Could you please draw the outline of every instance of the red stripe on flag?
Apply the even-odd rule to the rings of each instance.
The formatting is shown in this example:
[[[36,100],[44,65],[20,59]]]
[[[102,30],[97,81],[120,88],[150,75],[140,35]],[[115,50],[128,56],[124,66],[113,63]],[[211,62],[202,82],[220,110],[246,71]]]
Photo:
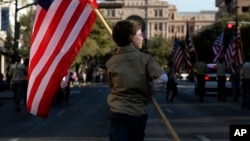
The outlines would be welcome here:
[[[37,4],[37,9],[35,18],[34,23],[33,31],[32,35],[31,44],[33,44],[33,41],[36,37],[37,33],[39,30],[43,20],[44,20],[45,14],[46,16],[47,11],[43,9],[38,5]]]
[[[223,43],[223,38],[224,32],[222,32],[216,39],[212,47],[213,51],[215,56],[213,62],[217,62],[219,59],[220,58],[224,56],[223,51],[224,46]]]
[[[47,31],[45,33],[42,31],[37,32],[36,36],[33,43],[34,47],[31,57],[31,64],[29,70],[30,76],[28,91],[28,98],[27,107],[28,111],[35,115],[43,117],[47,117],[52,100],[56,91],[59,86],[62,79],[66,74],[67,70],[89,34],[95,20],[95,15],[90,7],[87,3],[87,1],[61,1],[55,1],[51,6],[56,9],[54,17],[50,20],[49,16],[46,15],[49,21],[54,21],[52,25],[47,26],[44,19],[43,24],[41,26],[49,27],[47,29],[39,28]],[[59,4],[58,7],[53,7],[57,4]],[[97,5],[97,3],[95,2],[92,4]],[[36,45],[40,45],[38,49]]]
[[[193,73],[193,65],[191,61],[192,61],[191,54],[195,54],[195,49],[193,43],[192,45],[192,41],[189,31],[189,25],[187,21],[186,37],[185,42],[185,50],[184,50],[186,62],[187,67],[186,65],[187,71],[190,75],[191,74]]]
[[[62,8],[65,9],[65,6],[69,5],[69,1],[65,1],[62,5],[59,2],[55,4],[59,4],[56,6],[54,5],[52,6],[54,6],[52,10],[56,12],[55,13],[55,15],[51,14],[52,12],[44,16],[47,16],[47,18],[43,19],[43,21],[36,21],[38,22],[42,22],[48,24],[46,25],[50,25],[46,28],[45,29],[43,25],[42,28],[36,29],[38,30],[36,36],[38,36],[37,38],[41,40],[41,41],[34,45],[32,43],[31,50],[31,56],[29,70],[29,74],[32,74],[36,76],[32,77],[34,76],[30,76],[30,80],[28,81],[32,82],[34,83],[29,84],[30,88],[29,86],[28,90],[32,87],[31,91],[30,92],[31,94],[35,94],[37,89],[39,88],[39,85],[33,85],[36,84],[40,84],[40,82],[44,75],[45,75],[47,71],[46,69],[50,66],[45,66],[40,63],[39,62],[46,53],[45,51],[48,49],[48,45],[54,33],[57,28],[56,28],[60,21],[60,18],[64,15],[58,12],[60,12],[61,11],[57,10],[56,11],[58,5],[58,9]],[[40,65],[40,66],[45,69],[42,70],[38,70],[41,71],[39,75],[38,76],[33,73],[33,71],[35,68],[36,67],[40,67],[36,65]],[[29,106],[31,101],[32,103],[35,95],[31,95],[28,101],[28,104]],[[49,22],[48,17],[51,18],[52,20],[50,21]],[[63,5],[65,2],[67,5]],[[33,79],[35,79],[34,82],[33,82]],[[57,12],[58,14],[57,16],[56,14]],[[40,23],[40,27],[41,25],[42,23]],[[48,61],[44,61],[44,63],[46,62]],[[49,57],[50,55],[46,56]],[[38,71],[35,72],[36,74]],[[42,10],[43,12],[45,11],[43,10]],[[55,24],[56,21],[56,26]],[[52,17],[53,15],[53,19]]]

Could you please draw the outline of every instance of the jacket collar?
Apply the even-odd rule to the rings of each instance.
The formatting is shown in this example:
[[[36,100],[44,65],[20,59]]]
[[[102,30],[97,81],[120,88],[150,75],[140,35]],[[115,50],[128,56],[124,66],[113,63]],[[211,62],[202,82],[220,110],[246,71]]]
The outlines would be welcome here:
[[[127,45],[129,46],[119,47],[117,47],[117,52],[116,50],[115,54],[118,54],[130,52],[138,52],[140,51],[131,45]]]

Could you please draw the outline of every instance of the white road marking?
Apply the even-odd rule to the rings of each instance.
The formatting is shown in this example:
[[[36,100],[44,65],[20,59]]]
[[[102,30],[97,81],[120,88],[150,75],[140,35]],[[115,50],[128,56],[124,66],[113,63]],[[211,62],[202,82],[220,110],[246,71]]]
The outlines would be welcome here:
[[[8,141],[17,141],[21,138],[13,138]]]
[[[79,101],[83,102],[87,100],[86,99],[82,99]]]
[[[174,113],[170,108],[166,108],[165,110],[169,113],[172,113],[170,114]]]
[[[70,91],[70,93],[75,94],[80,93],[80,91]]]
[[[209,141],[211,140],[206,137],[207,136],[201,135],[197,135],[198,138],[202,141]]]
[[[66,110],[64,110],[60,112],[56,115],[58,116],[62,115],[65,111]]]

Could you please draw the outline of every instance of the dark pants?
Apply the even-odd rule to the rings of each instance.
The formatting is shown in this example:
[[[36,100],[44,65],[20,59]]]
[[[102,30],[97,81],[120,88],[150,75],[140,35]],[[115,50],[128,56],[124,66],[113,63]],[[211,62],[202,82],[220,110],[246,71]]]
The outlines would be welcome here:
[[[218,83],[217,81],[218,87],[218,101],[222,101],[221,100],[225,101],[226,94],[225,96],[226,93],[225,92],[225,87],[226,77],[224,76],[218,76]]]
[[[29,80],[24,80],[24,86],[23,99],[23,105],[26,105],[27,97],[28,81]]]
[[[242,108],[244,109],[245,108],[250,109],[250,79],[242,79]]]
[[[67,103],[69,101],[70,89],[69,85],[65,87],[64,90],[64,101]]]
[[[197,90],[200,97],[200,101],[201,103],[204,99],[205,93],[205,75],[197,75]]]
[[[139,116],[133,116],[125,114],[111,112],[110,117],[110,123],[109,132],[110,141],[143,141],[144,139],[145,133],[144,133],[146,126],[147,118],[148,118],[147,114],[146,114]]]
[[[240,81],[240,77],[238,73],[235,73],[231,74],[231,83],[232,87],[233,101],[238,101],[238,99],[239,99],[241,94]]]
[[[166,101],[173,101],[173,100],[178,94],[177,84],[173,78],[169,78],[167,83],[166,92]]]
[[[21,81],[16,81],[12,82],[12,89],[14,96],[14,101],[16,109],[20,109],[20,105],[21,99],[25,91],[25,80],[19,80]]]

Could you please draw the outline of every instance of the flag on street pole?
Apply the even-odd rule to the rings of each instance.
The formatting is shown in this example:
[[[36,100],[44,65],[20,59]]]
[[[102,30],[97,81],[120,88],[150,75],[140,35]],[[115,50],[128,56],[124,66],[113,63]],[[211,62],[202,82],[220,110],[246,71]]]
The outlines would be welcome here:
[[[214,43],[213,44],[212,48],[215,56],[213,62],[215,62],[216,63],[219,59],[220,58],[224,56],[223,48],[224,48],[223,38],[224,32],[222,32],[216,39]]]
[[[234,61],[236,66],[237,66],[244,63],[243,47],[242,45],[241,34],[239,24],[237,16],[236,19],[236,25],[235,29],[236,27],[235,31],[233,51],[234,51],[233,54],[233,59],[236,61]]]
[[[182,49],[181,48],[180,44],[176,36],[175,35],[173,50],[172,54],[173,58],[173,60],[174,68],[175,72],[179,72],[180,67],[182,62],[184,58],[184,54]]]
[[[195,55],[195,49],[192,43],[192,41],[189,31],[189,25],[187,21],[186,33],[185,44],[185,56],[187,71],[190,75],[193,71],[193,66],[192,62],[193,64],[192,60],[194,56],[191,55]]]
[[[89,34],[95,21],[96,16],[87,0],[38,0],[36,14],[31,41],[30,55],[29,74],[29,80],[27,96],[27,111],[37,116],[43,117],[47,117],[49,112],[50,106],[54,96],[58,88],[60,88],[60,83],[63,77],[67,74],[67,70],[70,66],[78,52],[82,46]],[[97,7],[97,4],[94,0],[90,2]]]
[[[225,56],[225,62],[227,66],[231,72],[235,72],[237,66],[244,63],[243,47],[242,45],[240,29],[238,22],[238,19],[236,15],[236,23],[235,27],[233,31],[232,38],[226,51]]]

